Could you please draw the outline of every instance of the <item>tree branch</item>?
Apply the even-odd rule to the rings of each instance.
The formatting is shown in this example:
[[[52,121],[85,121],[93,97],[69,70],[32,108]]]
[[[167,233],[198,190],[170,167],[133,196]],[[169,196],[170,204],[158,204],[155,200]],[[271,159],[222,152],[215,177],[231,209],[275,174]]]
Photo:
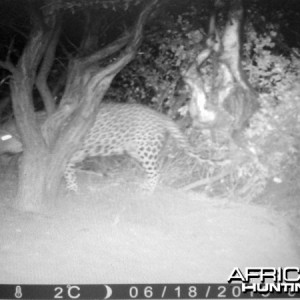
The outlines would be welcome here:
[[[13,74],[16,70],[15,66],[9,61],[0,61],[0,67],[12,73]]]
[[[82,65],[87,67],[94,64],[95,63],[100,61],[98,60],[103,60],[108,57],[121,50],[128,42],[131,36],[132,35],[128,32],[124,32],[121,37],[114,41],[110,44],[94,53],[88,56],[81,58],[80,57],[80,62]]]
[[[37,70],[43,56],[51,38],[51,31],[47,29],[37,8],[32,4],[30,11],[30,15],[33,27],[30,33],[28,41],[18,62],[10,84],[14,112],[18,127],[25,147],[32,148],[32,145],[42,145],[44,142],[39,128],[36,123],[32,98],[32,90],[35,82]]]
[[[158,3],[158,0],[150,0],[140,14],[138,19],[131,32],[125,31],[122,36],[110,44],[100,50],[89,56],[81,59],[81,64],[88,66],[93,64],[108,57],[121,50],[128,42],[132,37],[132,42],[126,47],[125,52],[128,51],[130,52],[138,47],[142,38],[142,34],[143,28],[147,19],[149,15],[152,11],[154,6]],[[128,48],[132,47],[132,49]]]
[[[29,37],[29,41],[26,46],[23,52],[21,59],[19,60],[18,67],[24,72],[26,72],[26,76],[31,79],[35,80],[36,71],[45,52],[45,50],[49,43],[51,36],[52,32],[46,29],[46,26],[41,15],[40,11],[36,8],[34,4],[30,2],[31,3],[29,11],[30,13],[30,18],[33,24],[33,26]]]
[[[140,14],[138,19],[135,25],[132,30],[131,37],[132,35],[132,41],[128,44],[120,58],[117,60],[109,66],[105,68],[104,73],[102,73],[106,76],[109,76],[109,74],[116,73],[120,71],[124,66],[132,60],[135,55],[137,50],[140,45],[143,36],[143,32],[144,26],[149,16],[152,11],[155,4],[157,4],[158,0],[153,0],[149,2],[148,3],[147,5],[144,9]]]
[[[51,92],[47,83],[47,79],[55,58],[55,53],[59,38],[61,29],[61,23],[57,22],[56,26],[52,28],[52,32],[49,43],[42,62],[39,72],[36,79],[36,86],[40,93],[42,97],[48,115],[52,114],[55,110],[55,105],[52,93]]]

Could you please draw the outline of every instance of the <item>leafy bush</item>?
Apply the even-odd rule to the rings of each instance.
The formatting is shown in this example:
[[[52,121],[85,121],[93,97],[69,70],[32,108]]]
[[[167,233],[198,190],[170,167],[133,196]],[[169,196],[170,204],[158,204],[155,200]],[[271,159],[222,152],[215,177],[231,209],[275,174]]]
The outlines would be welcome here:
[[[298,152],[300,137],[299,131],[300,127],[300,121],[299,117],[300,109],[300,81],[299,68],[300,60],[292,53],[288,56],[284,56],[275,51],[276,44],[273,42],[273,38],[277,36],[277,32],[270,30],[268,34],[258,34],[254,31],[253,27],[248,25],[247,30],[247,40],[244,46],[244,53],[246,58],[243,63],[243,67],[247,71],[249,80],[253,87],[260,92],[259,100],[260,104],[260,110],[252,117],[250,126],[245,133],[248,140],[252,143],[255,148],[255,153],[250,160],[251,161],[239,166],[237,171],[239,174],[237,181],[241,181],[246,182],[244,188],[249,191],[244,197],[251,200],[263,191],[268,181],[273,180],[276,182],[281,182],[296,174],[297,170]],[[270,24],[269,28],[273,28]],[[241,191],[237,191],[239,195]]]
[[[199,169],[199,186],[203,187],[202,181],[211,178],[211,182],[205,181],[206,190],[210,190],[212,195],[219,195],[251,201],[265,190],[266,185],[270,180],[281,181],[286,179],[287,174],[299,174],[300,170],[296,170],[300,137],[300,121],[299,117],[300,107],[300,78],[299,74],[300,66],[300,61],[297,55],[298,49],[289,49],[278,27],[265,21],[261,15],[260,19],[265,25],[265,31],[255,29],[250,20],[246,23],[242,65],[252,86],[259,92],[260,110],[253,116],[249,127],[245,131],[246,138],[249,142],[249,152],[231,146],[227,139],[225,147],[224,140],[216,138],[213,142],[209,132],[195,135],[193,130],[188,131],[194,144],[199,146],[202,152],[216,154],[222,157],[228,155],[234,158],[229,172],[224,172],[224,178],[214,182],[214,178],[229,166],[204,167],[205,171]],[[187,111],[186,104],[189,94],[181,85],[181,71],[187,68],[204,46],[205,35],[198,23],[199,15],[204,13],[190,7],[188,11],[178,16],[170,15],[161,23],[156,23],[146,34],[145,40],[136,60],[118,76],[107,97],[120,101],[145,103],[174,117],[176,113],[185,116]],[[209,60],[201,69],[201,74],[207,91],[211,89],[212,67]],[[190,174],[190,180],[194,180],[195,169],[187,167],[185,170],[193,169]],[[252,15],[257,20],[259,11]],[[224,132],[220,131],[219,136],[224,136]],[[173,168],[168,165],[168,169]]]

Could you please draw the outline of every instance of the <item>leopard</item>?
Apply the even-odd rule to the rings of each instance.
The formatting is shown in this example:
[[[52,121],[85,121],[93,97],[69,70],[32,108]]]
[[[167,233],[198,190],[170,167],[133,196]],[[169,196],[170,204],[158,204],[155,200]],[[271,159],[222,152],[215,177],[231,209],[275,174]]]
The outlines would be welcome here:
[[[168,137],[172,137],[175,141],[177,146],[182,149],[191,156],[196,158],[200,162],[207,161],[208,159],[200,157],[189,143],[187,137],[176,123],[168,116],[142,104],[114,103],[101,103],[94,122],[91,127],[87,132],[79,146],[72,155],[71,158],[65,167],[64,175],[67,189],[71,191],[78,192],[78,187],[76,175],[76,165],[89,157],[120,155],[127,154],[139,163],[145,172],[146,179],[142,186],[142,190],[151,193],[156,189],[160,177],[159,170],[159,157],[166,144]],[[3,141],[4,134],[0,136],[0,154],[2,153],[6,143],[14,144],[14,148],[9,151],[16,153],[22,148],[21,141],[17,136],[13,139],[7,140],[9,134],[6,134],[6,141]],[[13,138],[13,134],[9,135]]]

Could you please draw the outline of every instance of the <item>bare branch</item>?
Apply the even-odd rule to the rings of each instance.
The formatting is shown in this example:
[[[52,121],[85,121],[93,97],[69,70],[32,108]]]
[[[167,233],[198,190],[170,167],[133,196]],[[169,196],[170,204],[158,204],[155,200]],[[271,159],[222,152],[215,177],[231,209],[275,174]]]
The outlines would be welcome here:
[[[60,33],[61,25],[59,21],[52,31],[52,35],[48,46],[44,56],[43,61],[36,79],[36,85],[43,99],[45,106],[48,115],[52,114],[55,110],[55,105],[54,101],[53,96],[49,88],[47,83],[47,79],[55,58],[55,52],[57,45]]]
[[[14,24],[9,24],[9,25],[8,27],[24,38],[27,39],[28,39],[28,35],[25,33],[26,32],[22,30],[16,26],[12,25]]]
[[[93,54],[83,58],[80,58],[81,64],[84,65],[88,66],[93,64],[108,57],[117,52],[125,46],[128,42],[131,36],[130,32],[125,32],[120,38],[114,41],[110,44],[103,48]]]
[[[98,61],[104,59],[121,50],[128,42],[132,38],[131,44],[126,48],[129,52],[135,49],[139,46],[142,36],[142,31],[146,21],[149,15],[152,12],[154,5],[158,4],[158,0],[153,0],[148,2],[146,6],[140,14],[138,19],[131,32],[125,31],[122,36],[115,41],[93,54],[85,58],[81,58],[81,63],[84,65],[88,65],[93,64]],[[129,47],[133,48],[129,50]]]
[[[0,61],[0,67],[7,70],[13,74],[16,70],[15,66],[9,61]]]
[[[92,113],[96,111],[98,106],[116,74],[127,64],[133,59],[140,44],[142,37],[142,33],[143,27],[153,7],[159,0],[151,0],[140,14],[135,26],[133,27],[132,32],[129,36],[131,36],[131,41],[117,59],[109,65],[101,69],[95,64],[90,65],[91,61],[89,57],[85,59],[74,59],[69,66],[69,74],[63,99],[61,100],[59,109],[45,124],[43,131],[45,137],[49,144],[53,142],[56,134],[59,130],[59,124],[72,114],[72,120],[59,135],[55,143],[59,147],[59,143],[68,140],[71,148],[75,145],[83,134],[88,125],[92,122]],[[110,45],[110,47],[120,48],[120,40]],[[103,58],[103,52],[101,57],[99,54],[103,49],[93,55],[93,61],[96,57]],[[128,37],[126,33],[123,41],[124,45]],[[105,51],[110,52],[106,46]]]
[[[91,84],[92,88],[93,89],[102,84],[101,81],[108,76],[112,78],[107,81],[112,80],[115,75],[127,64],[133,59],[140,44],[142,37],[142,33],[143,27],[153,7],[159,0],[153,0],[148,2],[146,7],[141,12],[135,25],[130,33],[126,33],[119,39],[113,43],[86,58],[81,58],[73,59],[69,65],[68,76],[65,92],[66,97],[62,101],[63,105],[67,104],[75,109],[76,103],[80,101],[80,94],[84,95],[84,88]],[[98,61],[108,56],[124,47],[129,40],[130,42],[120,55],[109,65],[99,69]]]
[[[118,72],[133,58],[136,53],[137,50],[140,45],[143,35],[142,35],[144,27],[145,24],[149,15],[152,11],[153,7],[157,4],[158,0],[151,0],[147,5],[141,13],[137,21],[135,26],[133,27],[132,36],[132,41],[128,45],[124,51],[123,58],[121,55],[120,61],[117,60],[116,62],[111,64],[108,69],[104,72],[108,74],[111,73]]]
[[[6,57],[7,62],[10,58],[11,54],[12,53],[15,39],[13,37],[9,45]]]
[[[137,21],[136,28],[137,29],[134,34],[134,38],[133,39],[135,44],[137,44],[139,43],[142,36],[142,32],[144,28],[144,26],[150,14],[153,10],[153,8],[158,2],[158,0],[153,0],[151,1],[150,1],[140,15]]]
[[[24,72],[25,72],[27,77],[31,80],[33,85],[35,78],[35,73],[40,62],[44,54],[45,50],[49,43],[51,36],[52,31],[47,30],[42,18],[40,11],[32,4],[30,8],[30,15],[33,25],[29,38],[29,40],[23,52],[21,59],[19,60],[18,67]]]
[[[94,11],[86,10],[84,14],[85,16],[85,22],[84,31],[82,36],[83,36],[80,47],[80,53],[83,53],[85,56],[94,52],[98,49],[98,40],[100,33],[100,27],[102,19],[98,17],[100,16],[98,11]]]

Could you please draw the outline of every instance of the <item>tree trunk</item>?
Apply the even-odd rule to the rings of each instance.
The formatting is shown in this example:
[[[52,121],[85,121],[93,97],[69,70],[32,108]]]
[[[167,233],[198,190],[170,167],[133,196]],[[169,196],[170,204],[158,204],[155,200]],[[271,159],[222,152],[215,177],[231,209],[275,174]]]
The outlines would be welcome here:
[[[131,32],[126,32],[118,39],[102,49],[88,55],[75,58],[70,62],[65,91],[57,111],[48,118],[41,128],[36,119],[33,106],[32,95],[33,85],[37,84],[50,105],[51,96],[46,86],[46,79],[53,59],[54,47],[57,43],[58,30],[54,33],[55,23],[50,30],[42,23],[39,12],[35,14],[33,8],[32,18],[33,28],[26,46],[16,67],[10,62],[0,62],[1,66],[6,67],[12,74],[12,79],[10,83],[14,111],[18,129],[23,142],[24,154],[20,165],[18,190],[15,206],[20,209],[30,211],[39,211],[49,201],[54,201],[58,193],[65,166],[91,126],[97,114],[98,106],[116,74],[126,66],[134,57],[141,41],[143,28],[147,19],[158,0],[152,0],[147,2]],[[99,62],[116,55],[114,60],[103,68]],[[45,63],[40,66],[40,76],[36,78],[37,70],[43,58]],[[50,44],[52,50],[47,52],[47,48]],[[57,41],[50,42],[54,36]],[[47,107],[50,113],[54,109]],[[83,46],[91,44],[83,43]]]
[[[50,154],[42,137],[41,131],[32,107],[31,94],[31,88],[22,72],[16,71],[10,83],[11,91],[15,114],[19,121],[17,124],[19,131],[22,135],[23,147],[23,154],[19,166],[19,178],[17,195],[15,205],[16,208],[28,211],[39,211],[44,197],[44,184],[45,178],[44,174],[48,164]],[[24,106],[19,106],[21,99]],[[25,109],[26,113],[23,112]]]
[[[209,30],[209,37],[207,40],[207,47],[200,52],[195,61],[183,75],[186,84],[190,87],[191,95],[191,100],[189,106],[189,110],[194,126],[202,128],[222,129],[222,136],[228,135],[228,138],[234,141],[236,145],[246,148],[247,142],[243,135],[243,131],[248,124],[249,120],[258,108],[257,94],[249,83],[243,70],[241,64],[241,26],[243,18],[243,9],[241,0],[231,0],[227,2],[229,10],[226,24],[224,30],[217,30],[216,21],[216,11],[211,15]],[[209,93],[207,93],[200,74],[198,71],[205,60],[211,55],[215,55],[213,61],[214,65]],[[223,31],[222,39],[218,36],[220,31]],[[218,6],[218,1],[215,1],[216,9]],[[224,129],[226,129],[227,134],[224,134]]]
[[[20,163],[19,168],[19,179],[17,195],[15,205],[17,209],[36,212],[42,210],[42,205],[46,203],[43,201],[45,196],[44,192],[45,180],[45,170],[47,170],[49,158],[49,155],[46,155],[42,152],[37,149],[33,152],[25,151]]]

